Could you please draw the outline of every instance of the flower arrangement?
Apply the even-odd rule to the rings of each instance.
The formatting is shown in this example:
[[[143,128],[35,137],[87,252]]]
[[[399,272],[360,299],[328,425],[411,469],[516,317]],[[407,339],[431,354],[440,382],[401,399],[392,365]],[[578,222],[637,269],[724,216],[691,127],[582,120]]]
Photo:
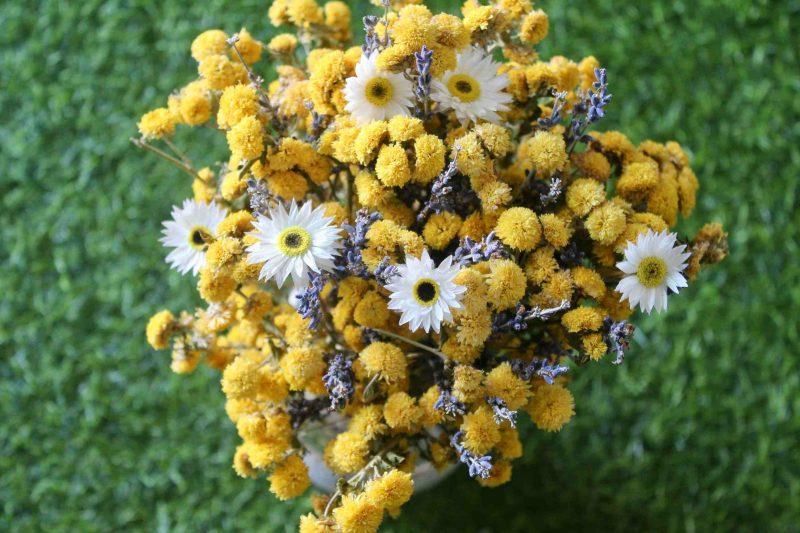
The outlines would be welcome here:
[[[611,101],[607,73],[593,56],[576,63],[559,55],[543,61],[533,48],[548,34],[548,16],[525,0],[499,0],[487,6],[467,0],[460,16],[432,13],[418,2],[382,2],[383,15],[364,17],[364,44],[351,46],[351,11],[342,1],[276,0],[268,10],[273,25],[295,27],[263,44],[244,29],[230,36],[220,30],[203,31],[190,46],[200,75],[141,118],[136,146],[157,154],[192,177],[192,198],[175,207],[163,230],[168,264],[183,274],[195,276],[204,305],[193,312],[158,312],[145,329],[153,349],[172,349],[172,370],[189,373],[202,362],[221,371],[227,412],[243,441],[233,455],[233,467],[241,477],[268,476],[270,490],[281,500],[299,497],[310,485],[303,430],[335,417],[340,429],[324,446],[324,462],[341,479],[331,494],[313,496],[314,512],[301,517],[300,531],[375,532],[386,513],[394,516],[413,493],[415,468],[424,461],[440,470],[457,463],[480,484],[492,488],[510,480],[513,460],[523,455],[516,420],[524,412],[541,431],[559,431],[575,414],[568,373],[593,361],[621,363],[634,328],[629,319],[635,308],[658,311],[705,266],[725,258],[727,238],[719,224],[706,224],[691,241],[670,230],[694,209],[698,182],[680,145],[647,140],[636,146],[621,132],[597,129]],[[209,127],[225,135],[230,153],[224,163],[198,169],[170,138],[178,125]],[[255,72],[267,54],[276,77],[269,84]]]

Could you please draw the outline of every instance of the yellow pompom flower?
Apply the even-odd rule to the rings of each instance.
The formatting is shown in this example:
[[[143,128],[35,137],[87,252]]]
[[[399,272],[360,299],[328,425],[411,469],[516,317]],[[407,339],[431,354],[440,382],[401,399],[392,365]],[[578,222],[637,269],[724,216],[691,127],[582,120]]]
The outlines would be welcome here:
[[[260,156],[264,150],[264,137],[263,128],[258,119],[252,116],[248,116],[241,119],[227,134],[227,139],[229,147],[232,153],[236,157],[244,159],[254,159]]]
[[[286,500],[298,497],[308,489],[310,482],[308,472],[308,468],[300,457],[296,455],[290,455],[274,469],[273,473],[269,476],[270,490],[279,500]]]
[[[373,533],[377,531],[382,521],[383,515],[383,509],[369,501],[363,494],[355,495],[349,494],[342,497],[341,504],[333,510],[333,516],[342,533]]]
[[[536,170],[537,174],[544,176],[548,176],[557,171],[563,170],[568,160],[566,149],[566,145],[563,136],[553,132],[541,130],[535,133],[527,142],[525,146],[524,153],[528,167]]]
[[[191,54],[194,59],[199,62],[211,55],[221,55],[226,53],[228,48],[227,39],[227,35],[221,30],[217,29],[213,29],[202,32],[195,38],[191,45]]]
[[[430,216],[423,229],[422,235],[429,247],[435,250],[441,250],[447,247],[450,242],[456,237],[461,226],[462,220],[457,214],[450,212],[444,211]]]
[[[406,393],[401,391],[393,393],[388,397],[384,406],[384,417],[389,427],[400,431],[411,432],[419,422],[422,412],[415,400]]]
[[[289,350],[280,361],[280,366],[288,383],[291,390],[302,390],[314,379],[319,377],[324,373],[326,366],[320,351],[316,349],[305,347],[297,347]]]
[[[586,295],[597,300],[601,298],[606,294],[606,285],[601,275],[596,271],[587,267],[579,266],[572,269],[572,275],[575,285]]]
[[[553,213],[542,214],[539,219],[542,226],[543,234],[546,241],[556,249],[560,249],[567,245],[572,235],[572,230],[565,219]]]
[[[366,499],[379,508],[388,509],[396,509],[402,506],[411,498],[414,489],[414,485],[411,474],[395,469],[393,469],[385,474],[369,481],[366,486],[364,492]]]
[[[525,274],[528,280],[535,284],[542,284],[560,268],[554,256],[554,249],[551,247],[542,247],[530,254],[525,264]]]
[[[455,315],[456,321],[456,337],[459,343],[470,346],[477,347],[481,347],[492,333],[492,323],[491,314],[484,306],[484,309],[470,309],[460,312]]]
[[[354,309],[353,318],[358,325],[371,328],[385,328],[390,320],[391,314],[387,306],[387,301],[378,291],[368,291],[356,305]]]
[[[442,346],[441,351],[447,358],[461,364],[470,364],[475,361],[480,354],[480,350],[478,347],[469,345],[461,344],[456,337],[450,337]]]
[[[484,455],[500,441],[500,432],[497,424],[495,423],[492,411],[488,406],[480,406],[475,411],[465,414],[460,429],[463,433],[463,444],[473,453],[477,455]]]
[[[330,450],[330,455],[333,462],[338,471],[342,473],[348,473],[356,471],[363,467],[367,462],[369,451],[369,444],[364,436],[350,431],[339,434],[334,440]]]
[[[535,45],[539,43],[546,37],[549,30],[549,19],[546,13],[541,10],[535,10],[526,15],[522,23],[520,30],[520,39],[528,44]]]
[[[572,160],[583,176],[601,181],[606,181],[610,176],[612,170],[607,158],[602,153],[591,150],[586,151],[572,156]]]
[[[496,235],[506,245],[517,250],[524,251],[530,251],[538,244],[541,238],[542,229],[537,215],[530,209],[523,207],[513,207],[503,212],[498,219],[495,229]]]
[[[374,404],[363,406],[353,413],[348,427],[348,431],[362,436],[368,441],[386,433],[388,426],[384,423],[383,416],[383,410],[381,405]]]
[[[406,377],[407,365],[405,355],[400,348],[390,343],[378,342],[373,342],[364,349],[359,355],[359,359],[363,364],[368,376],[372,376],[380,374],[381,378],[390,383],[402,380]]]
[[[508,408],[512,410],[517,410],[526,404],[528,396],[528,385],[513,372],[510,363],[506,362],[497,366],[490,372],[486,375],[485,382],[486,391],[488,396],[497,397],[504,401]]]
[[[584,350],[592,360],[596,361],[603,357],[608,352],[608,348],[601,333],[592,333],[583,337],[581,342]]]
[[[234,62],[225,55],[212,55],[205,56],[200,62],[198,66],[198,72],[205,80],[208,85],[209,89],[220,90],[224,89],[229,86],[239,83],[246,83],[247,79],[247,72],[245,68],[238,60]]]
[[[290,22],[296,26],[306,28],[313,24],[321,24],[323,21],[323,11],[314,0],[289,0],[288,4],[287,13]]]
[[[653,161],[645,161],[641,162],[636,162],[625,166],[616,184],[616,192],[625,198],[635,200],[642,197],[642,195],[656,187],[659,182],[659,174],[657,164]]]
[[[378,120],[372,122],[361,128],[355,140],[353,148],[359,163],[366,165],[370,163],[377,155],[379,148],[385,143],[388,138],[388,125],[386,121]]]
[[[298,43],[297,39],[294,35],[285,33],[274,36],[267,45],[268,50],[272,53],[279,56],[289,56],[293,54],[296,48]]]
[[[483,372],[469,365],[457,365],[454,370],[454,375],[452,392],[459,401],[467,403],[479,401],[483,398],[484,394],[483,380],[484,376]]]
[[[502,310],[514,308],[524,295],[526,288],[526,278],[524,273],[520,267],[513,261],[509,259],[494,259],[488,262],[490,272],[487,278],[487,293],[489,302],[496,310]]]
[[[200,272],[197,287],[201,297],[205,300],[212,303],[225,301],[234,290],[237,284],[235,280],[227,273],[207,268],[203,268]]]
[[[138,124],[138,128],[140,132],[145,139],[158,139],[172,135],[174,131],[176,123],[176,116],[166,108],[158,108],[143,115]]]
[[[235,126],[243,119],[247,117],[253,117],[257,115],[259,111],[258,97],[254,88],[248,85],[238,84],[226,88],[220,97],[217,118],[218,125],[223,128],[229,128]]]
[[[574,181],[567,190],[566,195],[566,202],[569,209],[579,216],[585,216],[595,207],[599,205],[604,201],[606,196],[603,184],[595,180],[587,178],[583,178]]]
[[[589,234],[590,238],[602,244],[607,245],[613,244],[626,227],[626,216],[624,210],[617,205],[608,202],[598,207],[594,208],[586,219],[585,226]]]
[[[168,347],[169,339],[176,323],[174,315],[169,310],[162,310],[151,317],[146,328],[146,336],[148,344],[155,349],[164,349]]]
[[[560,385],[543,385],[537,388],[532,398],[526,407],[526,410],[537,427],[542,430],[552,432],[559,431],[572,417],[575,413],[573,396],[569,391]]]
[[[380,150],[376,163],[375,170],[378,178],[385,186],[404,186],[411,178],[411,173],[408,158],[403,147],[399,144],[395,143],[394,144],[384,145]]]
[[[388,125],[388,131],[391,141],[398,142],[409,141],[417,138],[425,133],[424,127],[422,121],[418,118],[401,115],[396,115],[389,120]]]
[[[244,27],[237,33],[238,39],[235,44],[236,48],[241,55],[243,59],[248,65],[256,62],[261,58],[262,52],[262,44],[251,36],[251,35]]]
[[[181,97],[179,109],[182,121],[187,124],[193,126],[199,125],[206,122],[211,117],[211,103],[206,95],[198,93],[192,93]]]
[[[584,331],[595,331],[599,330],[603,323],[604,315],[600,309],[591,307],[579,307],[566,312],[562,317],[562,323],[569,333],[574,333]]]
[[[240,356],[233,360],[225,369],[222,376],[221,382],[223,393],[230,399],[238,399],[253,398],[259,390],[261,380],[261,376],[258,371],[260,363],[252,359]]]
[[[434,135],[428,134],[423,134],[416,137],[414,144],[415,162],[412,178],[415,182],[422,184],[427,184],[437,177],[444,168],[445,164],[445,147],[443,142],[439,138]]]

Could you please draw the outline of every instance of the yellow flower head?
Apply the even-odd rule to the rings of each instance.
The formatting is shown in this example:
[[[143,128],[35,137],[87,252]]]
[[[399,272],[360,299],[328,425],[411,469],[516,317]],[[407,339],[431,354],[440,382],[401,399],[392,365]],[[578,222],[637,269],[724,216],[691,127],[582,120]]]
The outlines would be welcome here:
[[[537,388],[532,398],[525,408],[538,428],[550,432],[559,431],[572,417],[575,413],[573,396],[569,391],[560,385],[543,385]]]
[[[542,230],[541,225],[537,216],[532,210],[524,207],[513,207],[503,212],[498,219],[495,231],[498,237],[505,244],[514,249],[522,251],[530,251],[538,244],[541,238]]]
[[[310,486],[310,482],[308,472],[308,468],[300,457],[296,455],[290,455],[274,469],[273,473],[269,477],[270,486],[269,490],[280,500],[286,500],[298,497]]]
[[[394,382],[405,379],[407,366],[405,355],[398,347],[390,343],[378,342],[373,342],[360,352],[359,358],[370,377],[379,374],[386,382]]]
[[[146,328],[146,335],[148,344],[155,349],[164,349],[168,347],[169,339],[176,323],[174,315],[169,310],[162,310],[151,317]]]

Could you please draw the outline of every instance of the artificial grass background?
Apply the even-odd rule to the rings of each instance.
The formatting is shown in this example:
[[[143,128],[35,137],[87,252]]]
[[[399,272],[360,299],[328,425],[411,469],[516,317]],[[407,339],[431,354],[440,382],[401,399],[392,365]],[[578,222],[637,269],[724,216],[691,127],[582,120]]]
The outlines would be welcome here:
[[[237,479],[229,464],[238,437],[223,412],[217,374],[204,369],[186,378],[171,374],[166,353],[154,353],[143,340],[147,316],[166,305],[176,311],[196,303],[192,281],[167,270],[157,236],[171,205],[189,194],[185,176],[127,143],[142,112],[163,104],[168,93],[194,76],[188,45],[199,31],[216,26],[233,32],[244,24],[261,39],[267,38],[266,1],[163,2],[159,1],[79,2],[2,2],[0,124],[2,158],[0,228],[0,529],[293,530],[304,504],[278,504],[263,481]],[[798,3],[743,0],[640,2],[546,0],[540,4],[551,16],[551,33],[540,52],[577,58],[593,53],[608,70],[613,101],[604,127],[623,129],[634,141],[675,139],[691,150],[702,187],[697,212],[682,228],[693,232],[707,219],[721,220],[730,232],[731,257],[672,300],[668,314],[638,320],[639,331],[623,367],[596,363],[576,373],[577,418],[556,436],[527,429],[526,457],[515,467],[513,482],[495,490],[481,489],[460,471],[431,493],[413,500],[398,521],[386,521],[386,531],[509,531],[561,529],[789,530],[800,522],[800,372],[797,316],[800,311],[797,181],[800,171]],[[225,151],[217,140],[190,145],[194,154]],[[194,137],[183,132],[177,138],[185,145]]]

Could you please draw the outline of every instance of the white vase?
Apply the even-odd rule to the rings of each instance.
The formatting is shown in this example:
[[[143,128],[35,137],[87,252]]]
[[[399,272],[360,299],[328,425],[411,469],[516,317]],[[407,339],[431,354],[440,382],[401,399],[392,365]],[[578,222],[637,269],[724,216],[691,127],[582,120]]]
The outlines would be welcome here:
[[[336,489],[337,480],[341,477],[331,471],[324,462],[322,451],[327,442],[346,429],[346,421],[336,414],[332,414],[321,421],[303,428],[297,437],[307,450],[303,459],[309,470],[309,476],[311,481],[316,488],[327,493],[333,493]],[[432,463],[426,460],[420,460],[416,462],[413,474],[414,488],[415,493],[429,489],[437,485],[455,470],[457,465],[451,464],[441,470],[437,470]]]

